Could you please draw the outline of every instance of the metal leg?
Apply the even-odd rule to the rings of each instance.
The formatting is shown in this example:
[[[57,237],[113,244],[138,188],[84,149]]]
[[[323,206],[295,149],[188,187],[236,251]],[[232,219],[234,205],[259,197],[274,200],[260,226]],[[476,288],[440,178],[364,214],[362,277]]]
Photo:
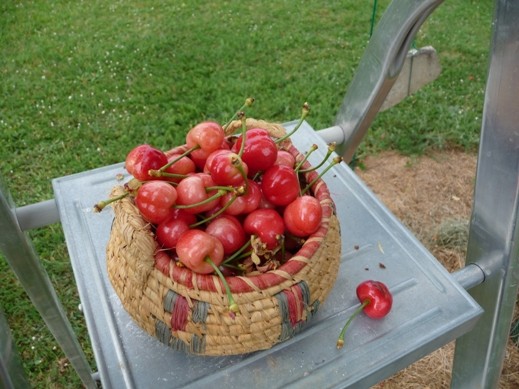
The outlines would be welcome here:
[[[485,281],[470,291],[475,299],[486,311],[473,330],[460,338],[456,343],[452,388],[497,388],[501,371],[519,284],[519,229],[517,224],[519,215],[519,112],[517,108],[517,100],[519,92],[519,22],[519,3],[511,0],[498,0],[495,15],[493,38],[486,94],[472,218],[468,244],[467,263],[475,262],[485,272]]]
[[[29,388],[30,386],[22,367],[7,321],[2,310],[0,308],[0,387],[8,389],[15,388]]]
[[[85,356],[60,303],[48,276],[27,236],[21,230],[15,215],[15,209],[5,185],[0,178],[0,230],[2,234],[0,238],[0,249],[5,256],[10,266],[17,276],[28,295],[50,330],[62,348],[65,354],[87,388],[96,388],[97,386],[92,377],[92,373]]]

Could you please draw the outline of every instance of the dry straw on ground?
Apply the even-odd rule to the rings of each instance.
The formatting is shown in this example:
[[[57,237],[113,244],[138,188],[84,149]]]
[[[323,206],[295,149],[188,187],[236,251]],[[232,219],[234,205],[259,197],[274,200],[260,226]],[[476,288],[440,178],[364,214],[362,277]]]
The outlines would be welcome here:
[[[387,206],[422,242],[450,272],[464,266],[469,221],[472,203],[476,166],[476,155],[454,151],[445,151],[418,158],[404,157],[394,152],[386,152],[379,155],[365,158],[363,169],[357,169],[357,173]],[[416,388],[441,389],[449,387],[450,383],[454,343],[450,343],[415,363],[399,373],[375,386],[376,389]],[[510,341],[506,351],[506,357],[500,382],[499,388],[505,389],[519,388],[519,346]]]

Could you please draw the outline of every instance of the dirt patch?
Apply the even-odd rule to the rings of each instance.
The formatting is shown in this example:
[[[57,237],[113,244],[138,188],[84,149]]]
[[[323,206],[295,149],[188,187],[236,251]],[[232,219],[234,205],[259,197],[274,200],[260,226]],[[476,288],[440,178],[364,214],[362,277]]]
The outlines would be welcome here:
[[[477,156],[456,151],[445,151],[418,158],[406,157],[393,152],[387,152],[364,159],[362,169],[356,169],[357,173],[372,190],[401,221],[412,231],[440,262],[450,271],[458,269],[464,265],[475,178]],[[448,388],[450,384],[454,343],[450,343],[407,368],[389,379],[378,384],[375,388]],[[507,349],[506,358],[499,387],[503,389],[519,388],[519,347],[510,341]]]

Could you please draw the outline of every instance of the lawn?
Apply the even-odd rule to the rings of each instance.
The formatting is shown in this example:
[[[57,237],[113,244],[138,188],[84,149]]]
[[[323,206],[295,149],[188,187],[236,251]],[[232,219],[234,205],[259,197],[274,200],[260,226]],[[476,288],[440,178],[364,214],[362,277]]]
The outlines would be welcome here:
[[[354,1],[328,1],[325,5],[291,0],[276,2],[127,0],[55,1],[4,0],[0,5],[0,137],[1,175],[5,178],[18,206],[53,198],[50,179],[122,161],[133,146],[146,141],[162,149],[181,143],[190,126],[206,118],[225,122],[249,95],[257,99],[250,116],[281,122],[299,118],[301,103],[308,101],[312,110],[308,120],[315,129],[332,125],[342,99],[368,41],[373,4]],[[493,5],[490,1],[467,0],[463,2],[446,2],[426,22],[416,38],[415,46],[433,45],[438,52],[443,69],[438,79],[395,107],[379,114],[358,153],[360,157],[392,148],[406,154],[421,154],[435,148],[458,148],[473,151],[477,148],[481,121]],[[30,380],[35,387],[78,387],[79,381],[3,259],[0,263],[0,304],[6,313]],[[88,338],[78,306],[78,299],[59,223],[31,232],[35,245],[93,365]],[[377,18],[387,4],[386,0],[378,2]]]

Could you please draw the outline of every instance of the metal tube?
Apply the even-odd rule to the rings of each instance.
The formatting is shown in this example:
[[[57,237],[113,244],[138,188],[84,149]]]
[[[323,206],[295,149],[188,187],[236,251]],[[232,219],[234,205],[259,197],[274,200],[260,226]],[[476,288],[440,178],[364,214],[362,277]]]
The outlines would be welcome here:
[[[452,273],[452,274],[456,282],[458,282],[466,291],[484,282],[485,278],[485,274],[481,268],[481,267],[476,264],[472,263]]]
[[[16,208],[15,211],[18,222],[21,230],[24,231],[37,228],[56,223],[60,221],[58,210],[54,199],[49,200]]]

